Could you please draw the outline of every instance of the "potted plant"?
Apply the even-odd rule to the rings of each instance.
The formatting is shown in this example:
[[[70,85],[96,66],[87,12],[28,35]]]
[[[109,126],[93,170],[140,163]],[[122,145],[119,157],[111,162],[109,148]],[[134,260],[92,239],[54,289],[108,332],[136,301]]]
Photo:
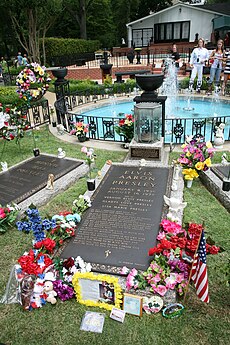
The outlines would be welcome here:
[[[124,136],[124,140],[126,143],[130,143],[134,135],[134,119],[132,114],[126,114],[124,119],[119,120],[118,126],[115,127],[115,130],[118,135],[122,136],[122,135]]]
[[[89,128],[88,130],[89,126],[90,125],[83,123],[85,122],[77,122],[75,125],[76,131],[76,135],[78,139],[80,142],[84,142],[85,141],[89,139],[86,136],[87,132],[88,134]]]
[[[182,145],[183,152],[177,160],[177,161],[182,167],[182,173],[184,176],[184,178],[187,182],[187,187],[190,188],[192,184],[192,180],[199,177],[199,172],[208,170],[211,165],[211,159],[213,156],[215,150],[212,146],[211,142],[202,142],[198,139],[194,138]]]
[[[89,167],[89,173],[87,182],[87,186],[89,191],[94,191],[95,189],[95,179],[92,178],[92,170],[93,172],[92,165],[95,163],[96,155],[94,152],[95,151],[91,148],[89,149],[88,150],[86,146],[82,147],[81,152],[85,153],[86,155],[86,163]]]

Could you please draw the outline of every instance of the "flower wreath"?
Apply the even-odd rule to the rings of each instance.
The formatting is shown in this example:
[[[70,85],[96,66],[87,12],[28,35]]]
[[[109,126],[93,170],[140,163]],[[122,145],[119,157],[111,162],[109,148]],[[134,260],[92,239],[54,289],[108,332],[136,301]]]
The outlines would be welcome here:
[[[51,79],[46,71],[46,67],[45,66],[41,66],[37,63],[31,63],[31,64],[22,70],[19,74],[16,79],[16,84],[19,88],[16,90],[19,95],[19,97],[23,99],[28,102],[34,99],[37,99],[44,95],[47,90],[49,87],[49,83]],[[33,87],[33,83],[34,85],[35,83],[34,88]]]

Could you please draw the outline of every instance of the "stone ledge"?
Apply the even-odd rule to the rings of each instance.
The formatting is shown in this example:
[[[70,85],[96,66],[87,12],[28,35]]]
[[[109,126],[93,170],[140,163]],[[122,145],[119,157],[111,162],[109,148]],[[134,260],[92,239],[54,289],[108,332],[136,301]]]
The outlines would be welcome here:
[[[226,208],[229,213],[230,211],[230,192],[226,192],[222,190],[222,185],[223,181],[219,178],[209,169],[208,171],[204,172],[200,172],[200,178],[202,182],[211,194],[213,194],[220,203]]]

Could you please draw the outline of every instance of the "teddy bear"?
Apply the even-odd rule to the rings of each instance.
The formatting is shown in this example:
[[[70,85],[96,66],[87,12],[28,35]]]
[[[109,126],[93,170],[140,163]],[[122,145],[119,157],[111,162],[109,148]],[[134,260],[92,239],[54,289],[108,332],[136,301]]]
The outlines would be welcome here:
[[[57,294],[53,289],[53,285],[52,281],[46,281],[44,284],[43,292],[47,295],[46,301],[51,303],[52,304],[56,304],[57,301],[55,297],[57,296]]]

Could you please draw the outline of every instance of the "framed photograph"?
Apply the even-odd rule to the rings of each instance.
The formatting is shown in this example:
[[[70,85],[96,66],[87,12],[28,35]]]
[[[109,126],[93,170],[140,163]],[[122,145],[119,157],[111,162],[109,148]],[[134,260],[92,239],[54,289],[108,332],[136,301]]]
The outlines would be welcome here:
[[[126,293],[124,293],[123,302],[123,309],[126,313],[138,316],[142,316],[142,308],[143,298],[139,296]]]
[[[90,306],[98,306],[105,309],[110,310],[114,307],[119,309],[122,301],[122,290],[118,282],[118,278],[107,275],[101,274],[95,274],[91,272],[81,273],[78,272],[74,274],[72,282],[76,293],[76,297],[78,302],[85,305]]]

